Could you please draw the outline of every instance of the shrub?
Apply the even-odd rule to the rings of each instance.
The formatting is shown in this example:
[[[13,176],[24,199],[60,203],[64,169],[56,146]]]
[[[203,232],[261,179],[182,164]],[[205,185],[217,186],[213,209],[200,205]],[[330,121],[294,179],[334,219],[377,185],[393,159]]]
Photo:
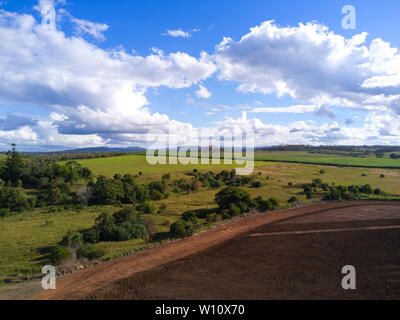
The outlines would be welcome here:
[[[172,224],[170,228],[170,235],[176,238],[183,238],[192,236],[195,232],[197,227],[195,224],[190,221],[186,221],[181,219]]]
[[[5,209],[9,209],[11,213],[12,212],[16,211],[17,212],[21,212],[29,208],[30,207],[30,203],[28,201],[19,190],[12,189],[7,187],[0,189],[0,208]]]
[[[151,201],[145,201],[145,202],[139,205],[138,205],[136,209],[140,212],[144,213],[145,214],[157,214],[159,210],[159,208],[157,204]]]
[[[66,235],[63,238],[61,242],[61,245],[68,247],[76,248],[82,245],[83,241],[83,237],[82,233],[72,231],[68,231]]]
[[[72,255],[70,251],[67,248],[63,246],[55,246],[50,249],[49,256],[50,261],[55,264],[60,264],[66,261],[72,257]]]
[[[177,221],[171,225],[170,230],[171,235],[174,237],[180,238],[184,238],[186,234],[186,231],[185,222],[181,220],[179,220]]]
[[[87,244],[77,249],[77,257],[80,258],[84,257],[90,260],[96,260],[101,258],[105,253],[104,249],[95,247],[91,244]]]
[[[10,211],[9,208],[1,208],[0,211],[0,217],[6,217],[10,215]]]
[[[383,194],[382,193],[381,189],[377,188],[374,190],[374,194],[377,195]]]
[[[235,204],[232,203],[229,208],[229,213],[231,217],[237,216],[241,214],[242,213],[241,208],[240,208]]]
[[[197,225],[198,221],[196,214],[192,211],[189,211],[182,214],[181,219],[185,221],[190,222]]]
[[[363,193],[367,194],[371,194],[373,193],[373,189],[372,189],[371,185],[367,184],[359,188],[360,192]]]
[[[297,197],[293,196],[292,197],[291,196],[287,202],[290,203],[298,202],[298,201]]]
[[[274,209],[279,206],[279,200],[277,198],[273,197],[272,197],[267,201],[271,201],[270,202],[272,205]]]
[[[94,244],[99,242],[100,240],[100,231],[96,229],[91,229],[87,231],[83,234],[83,242],[87,243],[91,243]]]
[[[260,188],[262,185],[260,181],[253,181],[251,184],[252,187],[255,188]]]
[[[222,190],[216,194],[215,199],[219,207],[220,211],[226,210],[230,210],[232,204],[233,204],[240,208],[241,213],[248,211],[250,207],[255,206],[247,191],[239,188],[231,187],[227,187]]]
[[[211,223],[215,221],[216,221],[216,217],[217,217],[216,213],[208,213],[206,217],[207,223]]]

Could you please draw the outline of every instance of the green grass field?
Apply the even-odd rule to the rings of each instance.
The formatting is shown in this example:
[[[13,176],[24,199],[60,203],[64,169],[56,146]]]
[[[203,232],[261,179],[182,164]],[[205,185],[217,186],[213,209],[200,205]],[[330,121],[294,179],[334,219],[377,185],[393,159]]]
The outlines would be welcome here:
[[[56,245],[69,230],[78,230],[87,228],[92,226],[96,218],[103,212],[113,212],[118,211],[120,207],[103,206],[99,207],[91,207],[78,213],[71,211],[50,212],[46,209],[38,209],[32,212],[27,212],[0,219],[0,279],[14,275],[28,275],[38,273],[43,265],[45,256],[40,250],[46,247]],[[373,168],[361,168],[339,167],[295,163],[257,162],[254,173],[263,184],[261,188],[244,188],[254,197],[261,195],[265,198],[276,196],[284,205],[293,194],[305,203],[320,200],[318,199],[306,200],[303,194],[298,194],[303,190],[288,187],[288,182],[297,183],[306,183],[315,178],[319,178],[328,183],[345,184],[371,184],[373,188],[380,188],[389,193],[400,193],[400,170]],[[172,180],[178,177],[183,177],[195,167],[203,171],[220,171],[225,168],[235,166],[217,165],[161,165],[151,166],[147,164],[145,157],[138,155],[131,155],[122,157],[87,160],[78,161],[83,165],[88,167],[97,175],[102,174],[110,177],[115,173],[127,173],[136,174],[141,170],[143,174],[138,181],[159,180],[164,173],[172,173]],[[198,192],[185,195],[171,193],[170,198],[157,202],[167,204],[167,211],[162,215],[151,216],[156,226],[156,231],[168,231],[169,228],[162,224],[167,220],[174,223],[184,211],[208,208],[215,208],[214,197],[218,190],[213,190],[206,188],[201,188]],[[112,257],[125,252],[145,245],[145,240],[132,240],[124,242],[111,242],[96,244],[105,249],[105,257]],[[322,168],[326,174],[318,173]],[[382,173],[385,177],[381,178]]]
[[[341,166],[373,167],[400,168],[400,159],[391,159],[386,157],[382,158],[366,157],[336,156],[338,155],[319,154],[304,152],[283,151],[279,152],[275,151],[271,152],[265,151],[256,151],[255,156],[255,160],[262,161],[271,161],[294,162],[316,164],[321,164]]]
[[[206,171],[215,170],[231,169],[233,168],[242,167],[245,165],[229,164],[224,164],[222,159],[220,164],[195,164],[183,165],[180,163],[176,164],[160,165],[162,164],[150,165],[147,161],[145,155],[135,154],[126,156],[103,158],[93,159],[77,160],[82,166],[87,167],[97,176],[100,175],[111,177],[116,173],[123,174],[129,173],[135,175],[142,171],[144,177],[148,180],[158,177],[166,173],[177,173],[177,174],[191,171],[196,168]],[[265,164],[261,162],[256,162],[255,166]]]

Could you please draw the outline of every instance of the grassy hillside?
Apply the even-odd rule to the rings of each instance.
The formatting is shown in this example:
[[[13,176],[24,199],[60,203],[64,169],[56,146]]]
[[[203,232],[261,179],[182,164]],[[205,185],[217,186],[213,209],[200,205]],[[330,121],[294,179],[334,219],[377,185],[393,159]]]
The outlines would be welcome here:
[[[186,172],[191,171],[195,168],[207,171],[216,169],[220,170],[240,167],[244,166],[234,164],[228,165],[223,163],[223,159],[220,164],[209,164],[183,165],[179,163],[177,164],[162,165],[158,164],[154,165],[150,165],[147,161],[145,155],[137,154],[124,156],[94,159],[77,160],[82,166],[87,167],[96,175],[104,175],[111,178],[116,173],[122,174],[129,173],[134,175],[140,172],[149,178],[162,174],[176,172]],[[264,165],[264,163],[258,162],[254,165]]]
[[[319,154],[304,152],[282,151],[275,151],[271,152],[265,151],[257,151],[255,154],[255,160],[262,161],[273,161],[294,162],[316,164],[321,164],[342,166],[375,167],[400,168],[400,159],[391,159],[386,157],[382,158],[370,157],[360,157],[342,156],[327,154]]]
[[[121,208],[112,206],[93,206],[79,212],[64,210],[56,212],[51,212],[47,209],[36,209],[32,212],[27,212],[0,219],[0,279],[8,276],[20,274],[33,274],[39,272],[45,261],[45,255],[42,248],[56,245],[69,230],[78,230],[87,228],[92,226],[96,218],[103,212],[116,212]],[[326,182],[340,184],[370,184],[375,188],[380,188],[389,193],[397,193],[400,189],[400,170],[361,168],[347,168],[291,163],[285,163],[263,162],[258,164],[254,173],[263,184],[261,188],[244,188],[254,197],[261,195],[265,198],[275,196],[285,205],[287,201],[293,194],[305,203],[320,200],[316,199],[306,200],[300,189],[288,187],[288,183],[306,183],[315,178],[319,178]],[[177,177],[184,177],[187,172],[191,171],[192,166],[146,166],[145,157],[141,156],[129,156],[123,157],[79,161],[97,174],[104,174],[111,176],[116,172],[124,173],[129,172],[134,174],[143,171],[143,175],[138,180],[159,180],[164,173],[174,172],[173,179]],[[167,220],[174,223],[184,211],[216,207],[214,196],[219,191],[206,188],[201,188],[198,192],[186,194],[179,194],[171,193],[169,198],[157,202],[167,204],[167,211],[161,215],[150,216],[155,221],[156,231],[168,231],[168,227],[162,224]],[[105,257],[111,257],[144,245],[144,240],[139,239],[122,242],[103,242],[95,245],[105,249]],[[223,166],[195,166],[203,171],[221,171]],[[320,169],[325,170],[325,174],[319,174]],[[119,163],[120,158],[126,159]],[[382,173],[385,177],[381,178]]]

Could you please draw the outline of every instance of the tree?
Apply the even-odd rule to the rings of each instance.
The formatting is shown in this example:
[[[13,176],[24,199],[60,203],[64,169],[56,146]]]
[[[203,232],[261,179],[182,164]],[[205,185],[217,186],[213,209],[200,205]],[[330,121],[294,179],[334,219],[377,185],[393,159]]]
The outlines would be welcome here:
[[[178,238],[183,238],[192,236],[195,232],[197,227],[196,225],[189,221],[186,221],[181,219],[172,224],[170,228],[170,232],[171,236]]]
[[[5,162],[5,166],[1,175],[1,178],[6,181],[10,181],[14,184],[17,180],[22,178],[22,174],[24,167],[24,163],[21,157],[17,151],[16,150],[16,145],[12,143],[12,150],[7,152],[7,158]]]
[[[231,204],[234,204],[240,208],[240,212],[247,212],[251,206],[255,206],[248,192],[242,189],[234,187],[226,187],[216,194],[215,199],[219,207],[220,211],[224,210],[228,210],[231,208]]]
[[[56,264],[60,264],[66,261],[72,257],[71,253],[66,247],[62,246],[56,246],[52,248],[51,249],[49,253],[49,258],[51,262]]]
[[[159,210],[159,208],[157,204],[151,201],[146,200],[145,202],[137,206],[137,210],[145,214],[157,214]]]

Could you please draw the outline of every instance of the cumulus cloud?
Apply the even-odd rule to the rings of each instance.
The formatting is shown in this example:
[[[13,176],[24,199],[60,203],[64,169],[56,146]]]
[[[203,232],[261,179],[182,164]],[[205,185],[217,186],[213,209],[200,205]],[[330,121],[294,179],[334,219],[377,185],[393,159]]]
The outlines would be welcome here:
[[[300,24],[296,27],[279,27],[272,21],[267,21],[253,28],[237,42],[227,36],[216,48],[215,58],[219,71],[219,79],[239,82],[239,91],[269,94],[274,93],[279,97],[283,95],[288,95],[297,100],[325,107],[336,105],[354,108],[371,109],[380,109],[383,103],[388,107],[400,114],[400,100],[398,96],[400,92],[400,56],[397,49],[380,39],[373,39],[369,46],[365,44],[367,35],[365,32],[348,39],[331,31],[325,26],[315,23]],[[374,101],[374,97],[380,97]]]
[[[121,133],[142,132],[145,128],[163,125],[170,121],[167,115],[152,114],[146,106],[148,102],[145,95],[147,88],[152,87],[165,86],[169,88],[185,88],[196,84],[212,75],[216,69],[208,54],[204,52],[197,58],[181,52],[166,54],[156,49],[147,56],[130,55],[122,49],[108,51],[101,49],[79,37],[67,37],[62,31],[45,29],[30,15],[22,15],[0,11],[0,83],[0,99],[4,102],[32,103],[55,110],[63,120],[53,121],[61,134],[98,134],[108,140],[107,133]]]
[[[195,28],[189,31],[184,31],[181,29],[168,30],[164,33],[161,35],[166,36],[168,36],[176,38],[182,37],[183,38],[190,38],[192,34],[192,33],[200,31],[199,29]]]
[[[208,89],[202,85],[200,85],[199,88],[199,90],[195,92],[196,96],[200,98],[207,99],[211,97],[212,93],[208,91]]]
[[[92,37],[98,40],[103,41],[105,40],[105,37],[103,33],[109,29],[109,25],[102,23],[97,23],[82,19],[79,19],[74,17],[66,10],[62,8],[58,11],[61,16],[65,16],[69,18],[71,22],[75,25],[75,31],[76,35],[81,36],[79,35],[88,34],[92,36]]]
[[[177,38],[179,37],[188,38],[192,35],[188,32],[186,32],[181,29],[177,29],[175,30],[168,30],[162,35],[167,36],[169,36]]]
[[[313,105],[292,105],[294,106],[282,107],[261,107],[255,108],[250,112],[257,113],[303,113],[316,111],[317,107]]]
[[[0,147],[13,142],[23,146],[55,148],[70,148],[109,145],[146,145],[147,130],[158,129],[166,131],[172,125],[178,128],[180,143],[190,143],[201,129],[205,129],[215,137],[230,133],[238,134],[247,129],[254,130],[257,145],[296,144],[398,144],[400,136],[400,64],[398,50],[379,38],[366,45],[366,32],[347,39],[330,31],[324,26],[316,23],[302,24],[296,27],[280,27],[270,21],[253,28],[238,41],[225,37],[212,54],[202,52],[197,58],[183,52],[166,53],[156,48],[146,56],[127,53],[123,48],[104,50],[82,38],[82,34],[88,34],[99,40],[104,39],[103,33],[109,26],[71,17],[70,21],[76,25],[76,35],[70,37],[60,30],[47,30],[31,15],[0,11],[0,103],[33,103],[52,112],[48,117],[32,117],[16,114],[0,117]],[[299,104],[286,107],[263,107],[259,101],[251,113],[312,113],[324,117],[318,125],[310,121],[298,121],[284,125],[263,123],[260,119],[243,117],[237,119],[229,117],[222,121],[214,122],[209,128],[197,128],[189,124],[172,120],[167,115],[152,112],[146,95],[149,88],[165,87],[175,89],[197,87],[195,94],[198,98],[209,99],[212,93],[202,84],[217,71],[219,80],[237,81],[239,91],[290,96]],[[362,127],[348,127],[352,122],[346,121],[342,127],[336,121],[331,106],[339,106],[370,111]],[[234,109],[223,104],[212,106],[198,103],[208,109],[206,115]],[[64,1],[41,0],[36,8],[41,9],[46,5],[56,5]],[[193,31],[179,31],[175,36],[182,36]],[[248,105],[243,104],[235,109],[249,109]],[[186,103],[197,104],[190,96]]]

